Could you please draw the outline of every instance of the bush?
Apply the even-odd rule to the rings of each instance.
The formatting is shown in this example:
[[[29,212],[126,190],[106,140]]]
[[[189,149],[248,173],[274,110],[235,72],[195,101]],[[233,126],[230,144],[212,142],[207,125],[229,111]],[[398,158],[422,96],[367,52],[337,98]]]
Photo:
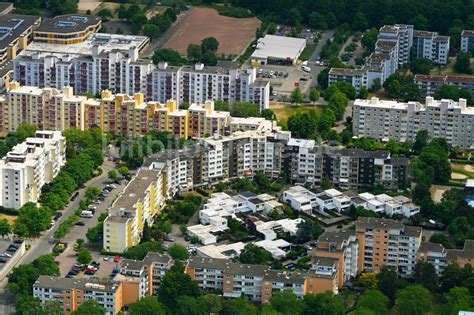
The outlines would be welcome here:
[[[58,228],[54,233],[54,237],[57,238],[61,238],[68,234],[76,222],[79,221],[80,217],[78,215],[74,214],[70,216],[64,221],[64,222],[60,224]]]

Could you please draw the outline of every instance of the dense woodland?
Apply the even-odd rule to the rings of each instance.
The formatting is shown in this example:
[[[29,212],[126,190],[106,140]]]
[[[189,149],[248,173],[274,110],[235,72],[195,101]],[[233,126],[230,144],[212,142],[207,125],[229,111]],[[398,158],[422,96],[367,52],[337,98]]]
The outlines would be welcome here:
[[[273,16],[281,22],[285,22],[291,25],[303,24],[318,28],[325,25],[330,29],[344,23],[349,23],[355,29],[366,29],[373,26],[377,27],[383,24],[402,23],[412,23],[418,29],[437,31],[446,34],[454,27],[474,27],[474,5],[473,1],[449,0],[319,0],[296,0],[292,1],[282,0],[232,0],[233,5],[250,9],[254,14],[265,16]]]

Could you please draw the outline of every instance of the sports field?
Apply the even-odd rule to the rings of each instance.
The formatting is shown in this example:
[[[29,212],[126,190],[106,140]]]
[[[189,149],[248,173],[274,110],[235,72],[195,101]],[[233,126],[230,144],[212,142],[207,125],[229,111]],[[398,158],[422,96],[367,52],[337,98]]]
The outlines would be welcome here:
[[[256,18],[233,18],[220,15],[215,9],[207,8],[195,7],[184,19],[164,46],[166,48],[172,48],[185,55],[189,44],[199,44],[202,39],[209,37],[215,37],[219,43],[218,54],[227,54],[237,55],[242,53],[255,36],[256,29],[260,26],[260,21]]]

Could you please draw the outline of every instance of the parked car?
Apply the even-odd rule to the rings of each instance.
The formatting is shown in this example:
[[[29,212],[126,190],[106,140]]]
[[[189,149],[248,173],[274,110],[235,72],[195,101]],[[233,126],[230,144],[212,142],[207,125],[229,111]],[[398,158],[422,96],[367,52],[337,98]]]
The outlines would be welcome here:
[[[74,224],[77,226],[85,226],[85,223],[81,221],[79,221]]]

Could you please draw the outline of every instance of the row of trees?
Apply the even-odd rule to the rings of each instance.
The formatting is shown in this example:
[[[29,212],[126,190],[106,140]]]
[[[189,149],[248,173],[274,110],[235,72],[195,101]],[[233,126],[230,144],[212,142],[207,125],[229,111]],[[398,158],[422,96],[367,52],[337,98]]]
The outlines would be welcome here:
[[[174,138],[169,132],[158,132],[153,130],[149,132],[142,137],[134,139],[131,141],[127,141],[124,139],[118,139],[117,144],[121,146],[121,160],[125,162],[127,167],[134,169],[140,167],[143,163],[145,158],[150,155],[165,149],[171,149],[182,148],[185,144],[187,140]]]
[[[132,34],[138,34],[142,31],[147,36],[153,39],[159,37],[170,27],[173,22],[175,22],[180,11],[178,6],[166,9],[162,14],[155,15],[150,19],[147,18],[145,10],[141,9],[139,5],[135,4],[128,6],[122,5],[115,11],[119,19],[125,20],[130,23]]]
[[[42,10],[49,10],[54,15],[58,15],[76,13],[78,8],[77,0],[17,0],[14,1],[15,5],[14,13],[19,14],[38,15],[42,16]]]
[[[37,236],[40,232],[49,228],[52,216],[56,211],[63,208],[69,201],[71,194],[81,185],[88,180],[93,177],[95,172],[103,162],[102,145],[109,142],[98,128],[90,131],[83,131],[72,129],[62,133],[66,138],[67,143],[66,156],[67,160],[66,164],[51,184],[44,189],[41,196],[40,201],[41,206],[31,203],[27,203],[20,208],[14,225],[13,232],[19,236],[24,237],[28,237]],[[34,128],[28,127],[30,134],[34,135]]]
[[[218,59],[217,52],[219,44],[217,40],[213,37],[209,37],[202,40],[200,44],[189,44],[187,48],[187,56],[185,57],[181,56],[180,53],[172,49],[166,48],[162,48],[156,49],[152,58],[153,62],[157,64],[160,62],[166,62],[174,66],[181,66],[186,64],[197,63],[202,63],[208,66],[216,66]]]
[[[264,0],[232,0],[233,5],[247,8],[257,15],[271,16],[279,22],[291,25],[307,25],[317,28],[331,28],[346,23],[354,30],[364,31],[372,26],[378,28],[384,24],[393,24],[397,23],[414,24],[415,29],[438,31],[444,34],[460,34],[462,29],[473,29],[474,23],[473,4],[468,2],[436,0],[432,1],[426,0],[411,2],[399,0],[394,1],[384,0],[372,0],[355,3],[349,0],[333,1],[315,0],[299,0],[290,2],[282,0],[269,2]],[[458,43],[453,43],[453,47],[459,47]]]

